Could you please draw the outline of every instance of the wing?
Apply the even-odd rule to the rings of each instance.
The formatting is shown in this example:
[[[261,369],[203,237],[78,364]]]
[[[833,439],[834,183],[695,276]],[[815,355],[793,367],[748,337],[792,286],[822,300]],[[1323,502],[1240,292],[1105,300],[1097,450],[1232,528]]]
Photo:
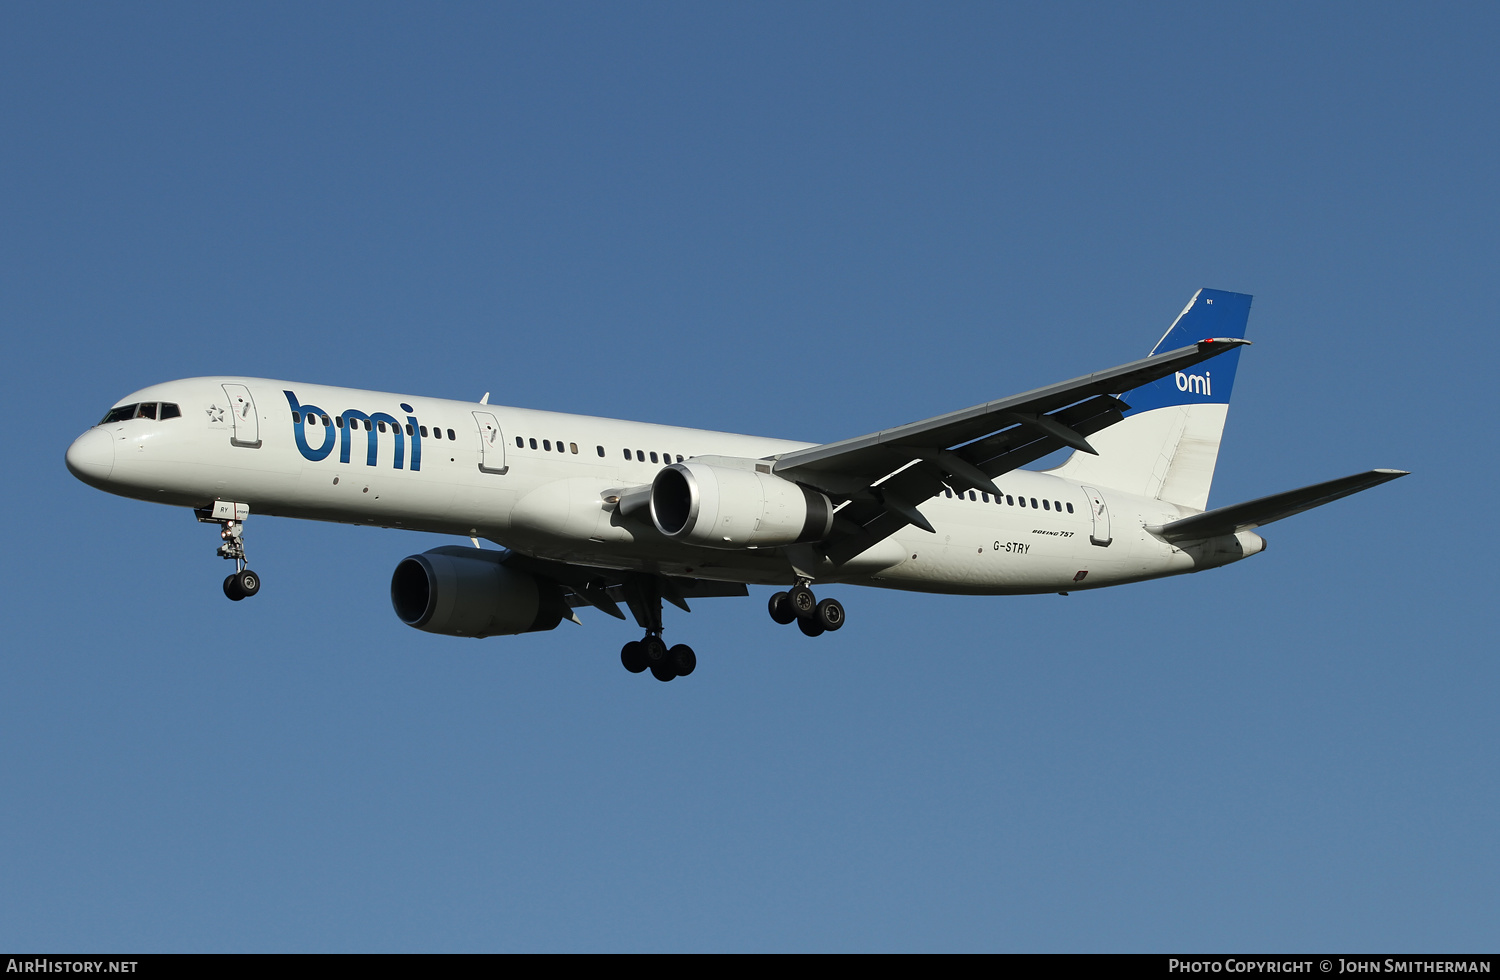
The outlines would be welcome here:
[[[1065,447],[1095,454],[1086,437],[1122,419],[1129,406],[1114,395],[1142,386],[1250,342],[1235,338],[1216,338],[1061,383],[880,432],[784,454],[774,461],[775,475],[821,490],[840,502],[832,535],[819,547],[835,563],[847,561],[910,523],[932,533],[933,529],[916,507],[948,486],[957,491],[979,489],[998,494],[994,478]]]
[[[646,627],[650,614],[647,610],[664,599],[690,613],[686,599],[746,596],[750,593],[744,584],[675,577],[584,565],[532,557],[512,552],[505,558],[505,564],[553,582],[562,589],[564,600],[571,609],[588,605],[616,618],[625,619],[618,603],[625,602],[639,623]]]

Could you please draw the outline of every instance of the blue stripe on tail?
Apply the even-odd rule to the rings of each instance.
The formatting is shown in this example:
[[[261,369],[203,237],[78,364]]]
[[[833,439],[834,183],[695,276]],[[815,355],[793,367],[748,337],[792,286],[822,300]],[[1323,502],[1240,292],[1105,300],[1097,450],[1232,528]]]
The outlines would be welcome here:
[[[1132,407],[1127,416],[1159,408],[1182,405],[1229,402],[1241,349],[1236,348],[1186,372],[1180,372],[1125,393],[1120,397]],[[1252,299],[1251,295],[1201,288],[1150,353],[1153,355],[1185,347],[1209,338],[1244,338]]]

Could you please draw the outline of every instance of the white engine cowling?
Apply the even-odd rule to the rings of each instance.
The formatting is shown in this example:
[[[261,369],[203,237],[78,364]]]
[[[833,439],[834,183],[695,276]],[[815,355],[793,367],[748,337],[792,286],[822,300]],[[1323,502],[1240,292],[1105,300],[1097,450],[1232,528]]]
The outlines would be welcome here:
[[[516,634],[554,629],[568,611],[561,589],[526,572],[511,569],[502,564],[505,554],[447,545],[403,560],[394,571],[391,584],[392,604],[400,620],[417,629],[449,635],[475,637]]]
[[[768,473],[692,460],[668,466],[658,473],[652,484],[650,506],[653,523],[662,534],[698,545],[724,549],[770,546],[821,540],[832,530],[833,507],[827,496]]]

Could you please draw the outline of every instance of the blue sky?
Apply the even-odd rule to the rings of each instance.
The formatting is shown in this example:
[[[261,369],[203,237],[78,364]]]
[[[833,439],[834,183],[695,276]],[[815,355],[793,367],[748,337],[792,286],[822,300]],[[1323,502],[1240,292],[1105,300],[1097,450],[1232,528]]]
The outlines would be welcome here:
[[[13,409],[0,483],[0,599],[8,625],[0,671],[0,947],[65,950],[1466,950],[1495,948],[1500,917],[1500,721],[1488,504],[1493,491],[1497,136],[1496,8],[1478,4],[882,5],[16,5],[0,29],[0,367]],[[1066,597],[954,598],[840,589],[850,625],[810,642],[769,622],[764,590],[667,614],[668,638],[698,649],[698,673],[668,686],[622,671],[617,649],[635,630],[596,614],[548,633],[470,643],[401,626],[386,598],[395,562],[444,539],[393,531],[252,519],[246,540],[266,586],[254,602],[226,603],[214,533],[184,512],[106,496],[70,478],[62,453],[114,400],[155,381],[224,372],[395,390],[823,441],[905,422],[1141,357],[1200,285],[1256,294],[1212,501],[1219,505],[1383,465],[1414,475],[1267,529],[1267,554],[1202,575]]]

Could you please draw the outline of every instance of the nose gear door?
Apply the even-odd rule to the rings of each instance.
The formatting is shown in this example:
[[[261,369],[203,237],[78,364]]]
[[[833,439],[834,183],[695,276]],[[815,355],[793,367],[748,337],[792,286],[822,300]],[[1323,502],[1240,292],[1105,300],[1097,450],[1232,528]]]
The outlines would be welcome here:
[[[1112,540],[1108,508],[1103,497],[1098,490],[1090,487],[1081,487],[1087,496],[1090,504],[1093,523],[1093,529],[1090,539],[1091,543],[1098,546],[1109,546]]]
[[[222,387],[230,401],[230,413],[233,425],[231,440],[232,445],[245,448],[260,448],[262,443],[259,433],[259,423],[258,414],[249,389],[243,384],[223,384]]]
[[[506,473],[508,468],[505,462],[505,447],[502,434],[496,418],[491,413],[473,412],[480,439],[480,457],[479,468],[482,472],[502,475]]]

